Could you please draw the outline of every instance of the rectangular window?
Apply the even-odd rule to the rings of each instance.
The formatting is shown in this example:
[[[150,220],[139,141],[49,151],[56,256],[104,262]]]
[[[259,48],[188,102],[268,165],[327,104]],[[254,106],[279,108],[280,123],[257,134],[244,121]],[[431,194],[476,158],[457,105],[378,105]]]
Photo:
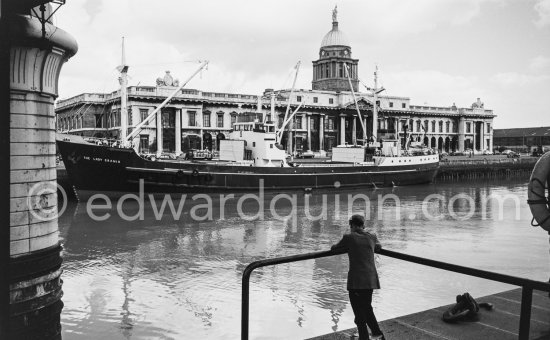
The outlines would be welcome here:
[[[295,128],[298,129],[302,129],[302,117],[297,117],[295,120]]]
[[[296,98],[297,102],[301,102],[302,98],[301,96],[297,96]]]
[[[139,110],[140,112],[140,122],[143,122],[145,120],[148,115],[148,109],[141,109]]]
[[[101,114],[97,114],[96,116],[95,114],[95,126],[96,128],[100,128],[104,127],[102,125],[102,116]]]
[[[406,103],[402,103],[402,108],[406,108]]]
[[[223,128],[224,124],[224,115],[222,114],[218,114],[217,117],[217,127]]]
[[[210,113],[203,113],[203,127],[209,127],[211,126],[210,121]]]
[[[175,115],[171,113],[173,112],[167,111],[163,112],[161,117],[162,119],[162,124],[161,124],[163,128],[171,128],[175,127]]]
[[[421,130],[421,122],[419,121],[417,121],[416,130],[418,132],[422,131]]]
[[[443,123],[441,120],[439,123],[439,133],[442,133],[443,131]]]
[[[273,144],[270,144],[270,148],[272,149],[273,148]]]
[[[449,133],[450,132],[449,125],[450,127],[450,122],[448,121],[444,124],[446,124],[446,133]]]
[[[471,133],[471,124],[472,123],[468,122],[466,124],[466,133]]]
[[[314,103],[318,103],[318,97],[313,97],[313,101]]]
[[[189,126],[196,126],[196,112],[194,111],[188,111]]]
[[[233,124],[236,123],[236,114],[232,114],[234,115],[231,115],[231,127],[233,127]]]
[[[393,102],[389,102],[389,107],[392,108],[393,106]]]
[[[329,104],[333,104],[333,98],[329,98]]]
[[[132,115],[132,111],[130,110],[128,110],[127,115],[127,122],[128,126],[132,126],[133,124]]]
[[[329,119],[328,117],[328,129],[330,130],[334,130],[334,118],[330,117]]]
[[[436,132],[435,120],[434,122],[433,120],[431,126],[432,124],[432,132]]]
[[[139,149],[141,153],[148,153],[149,151],[149,136],[140,136],[140,140]]]
[[[487,133],[491,133],[491,124],[489,123],[487,123]]]

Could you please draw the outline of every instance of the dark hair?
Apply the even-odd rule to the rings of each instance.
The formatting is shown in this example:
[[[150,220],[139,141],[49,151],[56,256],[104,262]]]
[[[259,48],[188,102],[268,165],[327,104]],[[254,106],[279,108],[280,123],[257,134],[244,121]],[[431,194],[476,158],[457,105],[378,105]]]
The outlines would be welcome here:
[[[353,214],[355,215],[352,215],[349,221],[351,225],[362,227],[360,226],[364,226],[365,220],[365,218],[361,215],[357,214]]]

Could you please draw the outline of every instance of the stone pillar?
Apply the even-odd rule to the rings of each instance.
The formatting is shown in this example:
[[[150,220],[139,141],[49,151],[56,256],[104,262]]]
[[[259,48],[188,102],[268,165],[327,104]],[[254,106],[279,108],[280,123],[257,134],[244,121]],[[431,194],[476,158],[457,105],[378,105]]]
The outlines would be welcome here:
[[[339,128],[340,132],[340,145],[345,145],[345,115],[341,114],[340,117],[340,124]]]
[[[325,116],[321,114],[320,116],[319,123],[320,121],[319,132],[319,147],[321,155],[325,155],[324,144],[324,130],[325,126],[324,121]]]
[[[176,156],[177,156],[181,154],[181,128],[182,110],[180,109],[176,109],[175,112],[175,150]]]
[[[307,114],[306,116],[307,132],[308,150],[309,151],[311,151],[311,114]]]
[[[58,81],[61,65],[77,52],[77,44],[73,37],[50,22],[45,23],[45,38],[42,38],[42,25],[36,17],[3,12],[2,19],[8,21],[10,33],[10,80],[9,84],[10,118],[10,272],[10,339],[30,338],[57,339],[61,337],[60,314],[63,304],[61,300],[62,293],[61,264],[58,224],[58,209],[56,167],[55,122],[54,101],[58,94]],[[45,6],[46,18],[51,11],[50,6]]]
[[[157,150],[156,149],[157,158],[162,153],[163,149],[163,144],[162,125],[162,110],[156,113],[156,130]]]
[[[458,123],[458,151],[464,151],[465,145],[465,122],[464,117],[460,117]]]
[[[357,117],[355,116],[353,116],[352,129],[352,144],[355,145],[357,144],[356,135],[356,121]]]
[[[479,132],[480,134],[479,139],[481,150],[482,151],[486,149],[487,147],[485,144],[485,122],[481,122],[481,127]]]

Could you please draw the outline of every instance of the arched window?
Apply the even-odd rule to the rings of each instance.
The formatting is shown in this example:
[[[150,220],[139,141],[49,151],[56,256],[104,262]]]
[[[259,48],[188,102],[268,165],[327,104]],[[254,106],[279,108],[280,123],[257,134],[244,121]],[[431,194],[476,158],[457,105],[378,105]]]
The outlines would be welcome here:
[[[443,131],[443,121],[439,121],[439,133],[442,133]]]
[[[432,129],[431,130],[432,132],[436,132],[436,124],[435,120],[430,123],[432,123],[431,125]]]

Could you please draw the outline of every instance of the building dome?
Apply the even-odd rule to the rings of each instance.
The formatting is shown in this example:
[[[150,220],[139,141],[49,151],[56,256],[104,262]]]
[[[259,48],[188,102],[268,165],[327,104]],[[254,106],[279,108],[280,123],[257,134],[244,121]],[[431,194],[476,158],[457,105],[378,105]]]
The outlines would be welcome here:
[[[335,7],[332,14],[332,30],[327,33],[324,37],[321,43],[321,48],[331,46],[343,46],[350,47],[346,35],[338,29],[337,8]]]
[[[337,22],[333,22],[333,26],[332,30],[327,33],[324,37],[321,43],[321,48],[331,46],[345,46],[349,47],[350,45],[347,38],[343,32],[338,29],[338,24]]]

